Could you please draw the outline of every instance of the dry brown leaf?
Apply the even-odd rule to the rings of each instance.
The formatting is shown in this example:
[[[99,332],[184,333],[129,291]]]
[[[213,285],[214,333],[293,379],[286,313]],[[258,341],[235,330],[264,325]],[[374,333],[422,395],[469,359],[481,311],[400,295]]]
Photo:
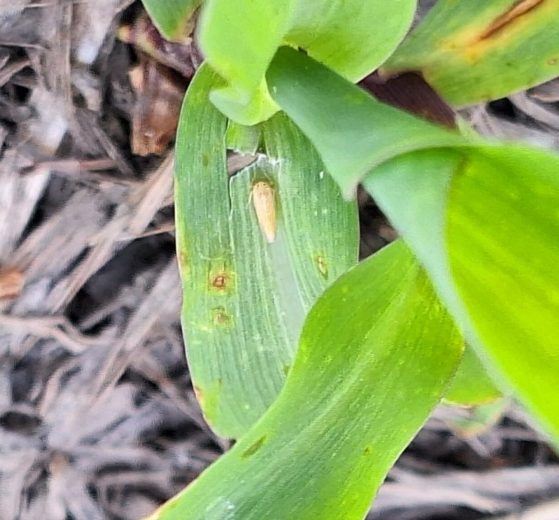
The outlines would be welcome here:
[[[150,154],[162,154],[175,136],[181,104],[186,87],[185,80],[170,69],[144,54],[140,54],[140,64],[129,72],[130,80],[136,94],[136,103],[133,114],[131,147],[133,153],[144,156]]]
[[[196,47],[190,34],[194,27],[193,22],[187,30],[187,35],[182,43],[170,42],[164,39],[157,30],[147,15],[144,14],[140,16],[131,24],[121,26],[118,31],[118,36],[120,40],[133,45],[140,51],[150,56],[160,63],[166,65],[175,70],[185,77],[189,79],[193,76],[197,66],[201,63],[202,59],[199,52]]]

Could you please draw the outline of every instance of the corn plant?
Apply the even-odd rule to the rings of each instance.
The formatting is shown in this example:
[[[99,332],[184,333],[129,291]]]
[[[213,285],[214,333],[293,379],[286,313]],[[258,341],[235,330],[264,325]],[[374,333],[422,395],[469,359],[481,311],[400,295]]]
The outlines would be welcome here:
[[[151,518],[165,520],[362,519],[389,469],[440,401],[479,404],[505,394],[519,400],[553,443],[559,439],[559,407],[553,398],[559,378],[559,155],[541,149],[484,139],[462,122],[454,128],[444,127],[380,101],[354,84],[374,71],[383,79],[411,72],[421,75],[450,106],[459,107],[504,96],[559,76],[559,0],[441,0],[410,33],[416,0],[143,0],[161,33],[178,40],[193,12],[199,7],[197,39],[206,59],[191,83],[184,102],[176,143],[176,194],[177,250],[184,291],[182,323],[195,390],[208,423],[219,434],[238,442],[185,490],[160,508]],[[357,264],[357,213],[354,198],[359,184],[374,197],[402,238]]]

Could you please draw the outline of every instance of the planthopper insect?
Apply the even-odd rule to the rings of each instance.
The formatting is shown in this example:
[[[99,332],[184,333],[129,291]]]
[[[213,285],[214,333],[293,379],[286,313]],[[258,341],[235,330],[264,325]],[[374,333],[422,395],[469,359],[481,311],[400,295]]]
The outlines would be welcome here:
[[[259,226],[268,243],[275,242],[277,224],[275,198],[274,188],[267,182],[263,181],[258,181],[253,185],[251,194],[252,200]]]

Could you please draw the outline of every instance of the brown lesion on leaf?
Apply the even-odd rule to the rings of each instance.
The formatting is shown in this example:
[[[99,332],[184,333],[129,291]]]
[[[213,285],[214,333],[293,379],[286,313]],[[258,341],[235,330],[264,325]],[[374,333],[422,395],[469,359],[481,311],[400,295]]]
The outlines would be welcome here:
[[[262,436],[241,454],[241,458],[247,458],[255,454],[264,444],[266,440],[266,436]]]
[[[183,282],[189,280],[191,273],[191,267],[188,252],[184,247],[180,246],[177,251],[177,261],[179,269]]]
[[[328,269],[328,264],[326,258],[322,255],[320,254],[315,257],[316,265],[320,274],[324,279],[328,279],[329,272]]]
[[[223,382],[221,378],[218,378],[210,384],[205,384],[203,387],[198,384],[194,383],[192,387],[196,398],[208,423],[213,424],[214,417],[217,409],[218,402],[223,386]]]
[[[196,385],[193,385],[193,388],[195,396],[201,407],[203,408],[204,404],[204,392],[202,388]]]
[[[235,286],[235,274],[229,267],[229,262],[225,259],[216,259],[211,260],[208,269],[207,277],[208,288],[211,293],[226,295],[231,293]]]
[[[493,38],[506,29],[521,17],[529,13],[542,6],[545,2],[545,0],[519,0],[506,12],[501,15],[494,20],[476,40],[479,42]]]
[[[223,272],[217,274],[212,278],[211,283],[212,288],[219,291],[223,291],[227,290],[229,283],[229,277],[227,273]]]
[[[214,325],[223,327],[231,324],[232,320],[232,316],[226,311],[224,307],[217,307],[212,309],[212,321]]]
[[[180,264],[184,266],[185,265],[187,264],[188,260],[188,256],[185,250],[179,250],[178,255],[178,259]]]

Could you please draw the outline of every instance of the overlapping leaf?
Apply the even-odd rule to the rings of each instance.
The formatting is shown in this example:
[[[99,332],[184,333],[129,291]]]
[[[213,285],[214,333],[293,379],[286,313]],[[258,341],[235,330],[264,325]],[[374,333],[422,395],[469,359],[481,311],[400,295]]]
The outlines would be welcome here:
[[[559,0],[469,0],[465,1],[439,0],[433,9],[384,66],[385,73],[392,74],[405,70],[420,71],[447,101],[455,105],[464,105],[498,98],[535,85],[559,75],[559,39],[556,34],[559,23]]]
[[[183,321],[190,367],[197,393],[206,417],[214,429],[224,436],[237,438],[259,418],[276,397],[290,368],[301,326],[308,309],[323,290],[357,261],[357,217],[355,204],[344,202],[336,185],[325,173],[322,163],[304,136],[281,114],[256,129],[227,128],[227,120],[208,102],[208,93],[220,80],[205,66],[197,74],[187,96],[181,118],[177,142],[176,205],[178,251],[184,290]],[[273,189],[277,226],[276,239],[270,244],[265,240],[253,207],[253,184],[263,181]],[[253,163],[229,179],[226,162],[227,140],[233,148],[255,151],[262,136],[264,153],[256,152]]]
[[[182,41],[186,35],[186,28],[195,10],[199,7],[203,0],[142,0],[146,10],[154,23],[162,35],[169,40]]]
[[[351,193],[358,179],[353,170],[344,169],[343,164],[357,164],[365,185],[401,232],[431,276],[439,293],[481,358],[492,369],[492,375],[513,389],[549,432],[559,439],[559,408],[551,397],[559,377],[559,275],[556,267],[559,262],[559,156],[516,146],[489,145],[464,139],[382,105],[312,59],[287,48],[280,52],[270,68],[268,79],[276,100],[311,139],[345,193]],[[360,141],[354,127],[368,131]],[[407,139],[421,131],[423,141]],[[384,117],[389,109],[393,117]],[[381,132],[385,137],[374,137]]]
[[[344,275],[316,302],[305,323],[295,364],[278,399],[262,419],[225,455],[179,495],[161,508],[150,520],[223,520],[227,519],[260,520],[288,519],[293,520],[359,520],[365,516],[372,497],[397,457],[426,419],[438,401],[461,356],[463,341],[436,296],[426,276],[404,244],[398,241]]]
[[[367,0],[313,0],[207,0],[201,17],[199,37],[202,49],[210,66],[224,78],[226,85],[213,91],[211,99],[222,112],[235,121],[249,126],[267,119],[278,109],[268,92],[264,75],[279,45],[287,44],[304,49],[307,53],[352,81],[360,79],[380,65],[402,40],[411,23],[417,0]]]
[[[490,403],[500,398],[502,394],[473,349],[469,346],[465,349],[464,354],[456,373],[453,377],[450,385],[445,394],[445,401],[449,403],[466,406],[476,406]]]

